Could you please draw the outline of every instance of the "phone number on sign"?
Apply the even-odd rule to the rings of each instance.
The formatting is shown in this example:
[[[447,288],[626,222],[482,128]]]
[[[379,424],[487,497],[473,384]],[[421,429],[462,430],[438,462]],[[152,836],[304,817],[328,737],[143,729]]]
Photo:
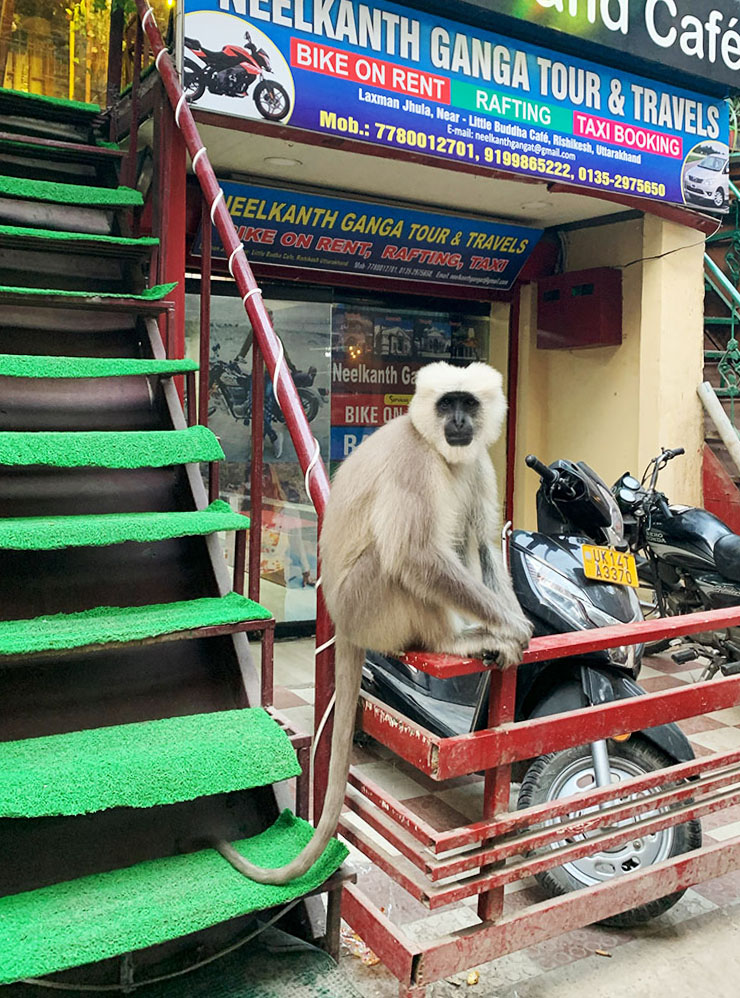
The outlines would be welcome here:
[[[451,137],[440,136],[412,129],[375,122],[376,136],[378,140],[414,148],[476,161],[480,161],[481,157],[476,152],[476,144]],[[528,171],[542,175],[570,179],[574,176],[571,164],[545,157],[491,148],[487,145],[483,150],[483,159],[486,163]]]
[[[662,197],[666,196],[666,188],[665,184],[619,174],[612,174],[606,171],[580,167],[578,171],[578,179],[583,182],[613,188],[618,190]]]

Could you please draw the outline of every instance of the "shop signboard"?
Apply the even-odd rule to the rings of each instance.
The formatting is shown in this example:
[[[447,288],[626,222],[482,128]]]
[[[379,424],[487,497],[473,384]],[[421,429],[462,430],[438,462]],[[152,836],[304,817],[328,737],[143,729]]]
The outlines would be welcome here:
[[[705,89],[707,81],[727,89],[738,90],[737,72],[740,67],[740,0],[626,0],[465,0],[466,4],[506,19],[515,19],[529,29],[543,28],[558,33],[558,41],[574,41],[612,49],[621,66],[627,58],[637,58],[660,67],[661,79],[668,69],[696,77],[698,89]]]
[[[192,104],[198,108],[341,137],[401,151],[554,182],[716,210],[726,207],[729,112],[724,101],[659,83],[410,8],[384,2],[363,3],[352,0],[184,0],[183,79]]]
[[[340,272],[367,277],[448,284],[488,291],[510,290],[540,237],[541,230],[476,219],[234,182],[223,182],[225,202],[251,262],[318,271]],[[225,257],[224,249],[214,231],[213,256]],[[193,246],[193,255],[200,255],[200,233]]]

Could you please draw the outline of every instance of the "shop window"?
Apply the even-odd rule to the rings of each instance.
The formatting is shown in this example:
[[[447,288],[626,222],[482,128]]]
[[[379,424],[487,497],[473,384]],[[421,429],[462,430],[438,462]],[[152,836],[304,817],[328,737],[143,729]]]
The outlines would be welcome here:
[[[310,300],[313,290],[304,299],[289,298],[278,290],[265,296],[312,429],[331,472],[370,432],[406,411],[418,368],[437,359],[462,364],[489,358],[489,307],[475,305],[468,310],[422,309],[405,304],[400,308],[378,302],[351,300]],[[291,440],[267,385],[265,415],[261,599],[285,630],[313,622],[316,613],[317,521]],[[227,459],[221,469],[221,496],[238,511],[250,512],[251,391],[251,335],[240,298],[214,294],[211,300],[211,359],[208,424],[219,437]],[[198,294],[186,295],[188,355],[198,358]],[[227,562],[232,565],[232,548],[226,550]]]

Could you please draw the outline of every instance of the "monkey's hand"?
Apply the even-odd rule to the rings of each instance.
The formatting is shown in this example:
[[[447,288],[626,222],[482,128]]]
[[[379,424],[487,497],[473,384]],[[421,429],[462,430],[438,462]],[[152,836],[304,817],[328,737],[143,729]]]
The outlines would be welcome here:
[[[505,668],[520,664],[533,633],[533,625],[523,614],[519,613],[507,618],[505,626],[492,631],[489,635],[487,646],[495,655],[498,662]]]
[[[505,668],[510,668],[521,664],[526,647],[528,642],[523,644],[516,641],[511,641],[496,639],[495,643],[488,654],[494,657],[499,665]]]
[[[532,637],[534,631],[534,627],[531,621],[520,612],[518,612],[506,618],[506,624],[503,630],[505,635],[509,632],[512,639],[517,643],[521,644],[523,649],[527,647]]]

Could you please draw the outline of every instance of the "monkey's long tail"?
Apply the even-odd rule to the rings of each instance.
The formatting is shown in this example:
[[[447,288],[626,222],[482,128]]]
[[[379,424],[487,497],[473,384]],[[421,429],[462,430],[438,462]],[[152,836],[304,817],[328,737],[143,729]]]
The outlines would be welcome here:
[[[330,763],[326,796],[320,820],[310,841],[293,861],[279,868],[265,868],[254,865],[247,860],[228,843],[221,841],[214,844],[224,858],[243,875],[259,883],[278,885],[287,883],[303,875],[318,859],[335,833],[344,801],[348,773],[350,765],[356,706],[359,695],[365,654],[363,650],[337,637],[335,649],[336,698]]]

